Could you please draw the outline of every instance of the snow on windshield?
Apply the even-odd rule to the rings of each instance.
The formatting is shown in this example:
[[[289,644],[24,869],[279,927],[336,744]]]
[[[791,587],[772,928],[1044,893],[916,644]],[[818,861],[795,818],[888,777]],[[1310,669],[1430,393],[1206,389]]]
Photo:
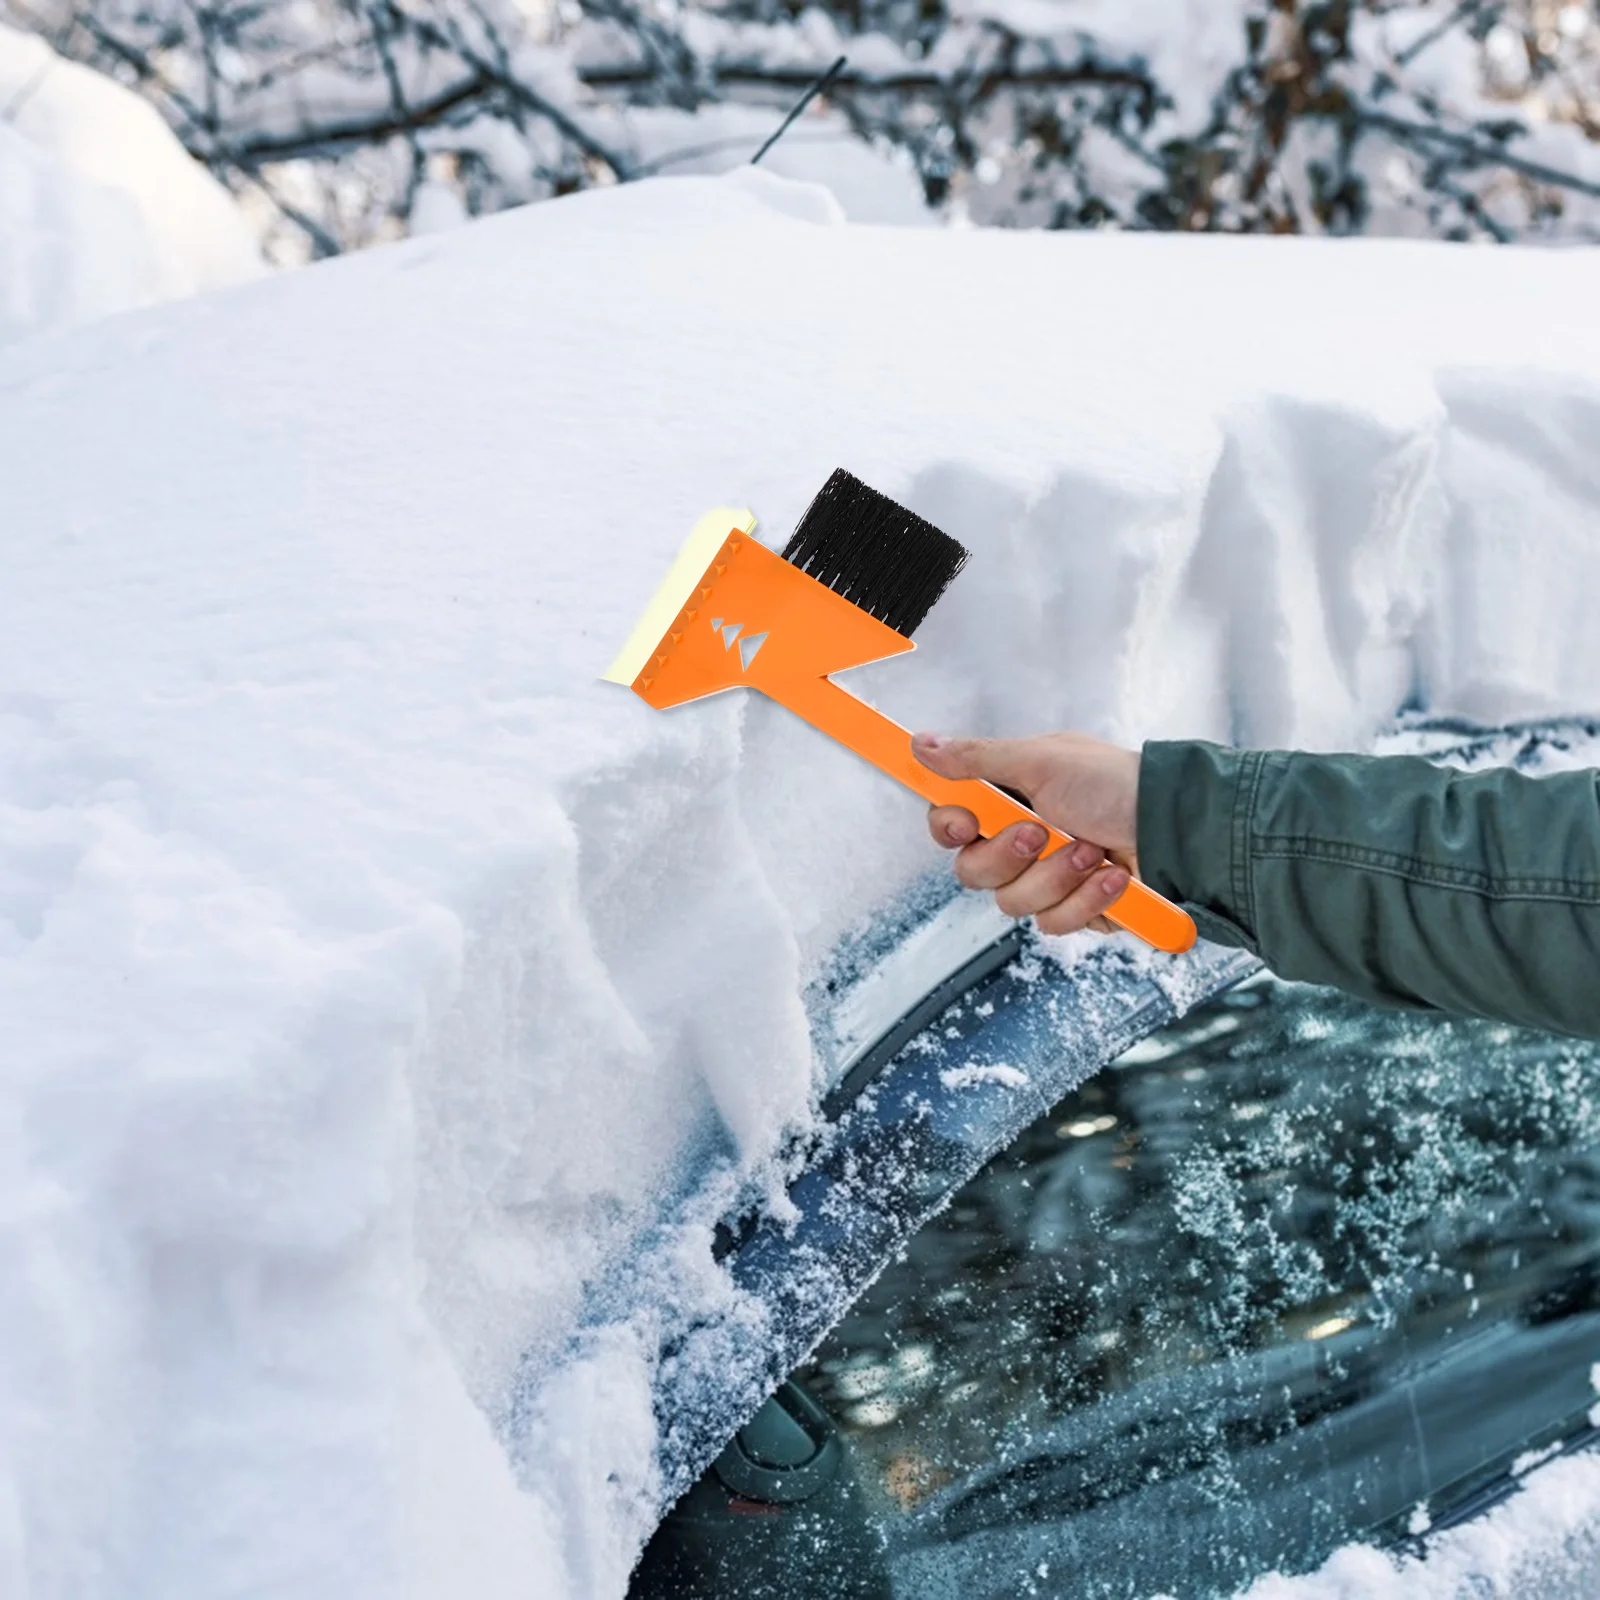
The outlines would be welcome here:
[[[1048,1577],[1070,1561],[1071,1592],[1130,1600],[1167,1588],[1190,1596],[1225,1594],[1278,1562],[1301,1571],[1347,1541],[1387,1542],[1452,1520],[1503,1473],[1534,1486],[1486,1523],[1436,1534],[1429,1562],[1345,1548],[1321,1574],[1263,1592],[1321,1600],[1349,1592],[1455,1596],[1465,1577],[1540,1585],[1492,1592],[1579,1595],[1595,1561],[1595,1537],[1571,1497],[1589,1478],[1566,1462],[1534,1472],[1598,1419],[1594,1297],[1597,1050],[1592,1044],[1491,1024],[1387,1011],[1261,974],[1141,1042],[1021,1133],[888,1266],[801,1373],[843,1425],[898,1588],[927,1596],[1062,1592]],[[1599,753],[1592,724],[1533,727],[1496,739],[1429,722],[1382,741],[1470,767],[1510,761],[1531,772],[1590,766]]]
[[[815,1069],[801,992],[842,934],[936,863],[915,802],[772,707],[728,696],[664,715],[597,679],[696,517],[710,504],[748,502],[775,543],[838,464],[947,528],[975,555],[906,658],[851,678],[902,722],[994,733],[1068,724],[1104,734],[1360,747],[1406,703],[1493,719],[1580,707],[1600,675],[1597,450],[1600,323],[1542,313],[1590,294],[1588,257],[1398,245],[967,232],[844,225],[827,194],[758,173],[601,191],[11,350],[0,363],[6,581],[0,585],[0,1150],[0,1592],[31,1597],[235,1593],[616,1596],[655,1511],[651,1367],[662,1331],[729,1296],[709,1253],[711,1208],[653,1236],[698,1185],[758,1179],[810,1103]]]
[[[1600,1459],[1591,1454],[1544,1465],[1534,1452],[1521,1491],[1480,1519],[1433,1537],[1425,1560],[1352,1545],[1336,1553],[1318,1572],[1301,1577],[1271,1575],[1251,1585],[1244,1600],[1442,1600],[1455,1596],[1539,1594],[1542,1600],[1582,1600],[1593,1593],[1600,1564]],[[1385,1276],[1397,1292],[1418,1287],[1394,1272],[1406,1233],[1441,1215],[1462,1216],[1493,1181],[1495,1166],[1470,1128],[1427,1107],[1440,1091],[1439,1054],[1433,1051],[1422,1073],[1390,1055],[1375,1076],[1372,1101],[1405,1157],[1389,1169],[1379,1162],[1361,1202],[1351,1211],[1349,1232],[1368,1244],[1366,1259],[1376,1266],[1373,1307],[1383,1318]],[[1493,1140],[1532,1165],[1539,1142],[1579,1149],[1593,1148],[1600,1131],[1584,1048],[1566,1045],[1529,1060],[1523,1051],[1504,1061],[1507,1083],[1487,1085],[1482,1114],[1503,1119]],[[1533,774],[1600,766],[1600,740],[1568,730],[1530,728],[1520,735],[1475,737],[1447,720],[1432,726],[1400,730],[1378,742],[1378,749],[1435,754],[1468,771],[1510,762]],[[1541,1191],[1554,1173],[1532,1195],[1533,1206],[1560,1228],[1561,1205],[1549,1213]],[[1586,1218],[1570,1236],[1593,1237]],[[1425,1512],[1412,1532],[1427,1532]]]

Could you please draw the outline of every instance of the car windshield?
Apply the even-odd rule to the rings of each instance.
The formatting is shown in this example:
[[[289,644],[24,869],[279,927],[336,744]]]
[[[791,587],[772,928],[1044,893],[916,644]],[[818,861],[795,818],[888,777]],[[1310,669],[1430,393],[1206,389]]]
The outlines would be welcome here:
[[[1139,1044],[1022,1134],[915,1237],[799,1374],[846,1430],[902,1594],[947,1596],[1227,1594],[1266,1569],[1305,1570],[1351,1538],[1400,1538],[1454,1517],[1588,1424],[1600,1351],[1600,1049],[1511,1028],[1386,1011],[1262,974]]]

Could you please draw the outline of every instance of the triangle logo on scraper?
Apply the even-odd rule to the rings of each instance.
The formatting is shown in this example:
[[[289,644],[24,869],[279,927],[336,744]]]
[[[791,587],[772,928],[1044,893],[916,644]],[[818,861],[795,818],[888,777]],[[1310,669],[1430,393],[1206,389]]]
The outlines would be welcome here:
[[[769,636],[767,632],[747,636],[740,641],[739,636],[745,626],[741,623],[729,623],[725,625],[722,617],[711,619],[711,627],[722,634],[725,649],[731,649],[738,640],[742,669],[748,670],[758,651]]]

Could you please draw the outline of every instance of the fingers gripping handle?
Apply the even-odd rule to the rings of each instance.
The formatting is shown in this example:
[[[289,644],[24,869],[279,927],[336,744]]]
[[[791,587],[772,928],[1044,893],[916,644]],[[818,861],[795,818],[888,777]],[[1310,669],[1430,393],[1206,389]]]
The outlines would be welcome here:
[[[974,813],[981,833],[987,839],[1015,822],[1034,821],[1046,829],[1049,836],[1040,860],[1073,841],[1071,837],[1052,827],[1030,809],[983,780],[947,780],[929,772],[932,783],[925,787],[912,785],[933,803],[961,805]],[[1190,915],[1136,879],[1131,879],[1125,892],[1104,911],[1108,919],[1159,949],[1177,954],[1195,943],[1196,931]]]
[[[1052,827],[1025,806],[986,781],[945,779],[919,763],[910,751],[910,733],[826,677],[765,680],[759,688],[932,803],[964,806],[974,814],[983,837],[991,837],[1013,822],[1034,821],[1046,829],[1049,836],[1041,858],[1073,842],[1071,837]],[[1131,880],[1127,889],[1104,913],[1111,921],[1161,950],[1177,953],[1190,948],[1197,932],[1187,913],[1137,880]]]

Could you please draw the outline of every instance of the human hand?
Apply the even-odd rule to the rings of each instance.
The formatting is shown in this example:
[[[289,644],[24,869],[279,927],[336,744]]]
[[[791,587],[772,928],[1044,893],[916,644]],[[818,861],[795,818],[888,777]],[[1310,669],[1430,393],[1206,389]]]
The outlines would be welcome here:
[[[954,865],[957,878],[967,888],[994,890],[998,909],[1013,917],[1033,916],[1041,933],[1057,935],[1089,927],[1105,933],[1115,929],[1100,913],[1120,896],[1137,870],[1136,846],[1139,754],[1083,735],[1063,732],[1019,739],[967,739],[920,733],[913,736],[912,751],[918,762],[946,778],[977,778],[1024,794],[1034,812],[1077,842],[1038,861],[1048,836],[1036,823],[1014,823],[989,840],[981,839],[974,814],[959,806],[930,806],[929,829],[936,843],[958,851]]]

